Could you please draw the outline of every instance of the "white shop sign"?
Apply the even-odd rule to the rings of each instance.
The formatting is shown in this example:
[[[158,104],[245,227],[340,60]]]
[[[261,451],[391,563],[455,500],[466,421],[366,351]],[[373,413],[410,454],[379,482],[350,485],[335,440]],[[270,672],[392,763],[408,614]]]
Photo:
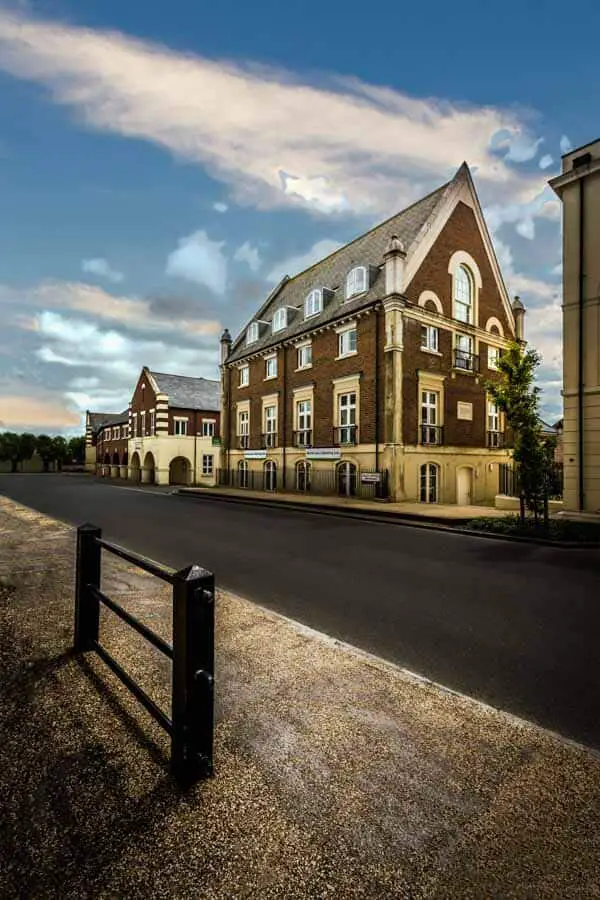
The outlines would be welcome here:
[[[334,447],[332,448],[311,448],[306,450],[306,459],[341,459],[341,448]]]
[[[469,421],[473,421],[473,404],[469,402],[460,402],[460,400],[457,404],[457,419],[462,420]]]
[[[244,459],[266,459],[267,454],[267,450],[248,450],[244,452]]]
[[[361,483],[379,483],[381,480],[381,473],[362,473],[360,477]]]

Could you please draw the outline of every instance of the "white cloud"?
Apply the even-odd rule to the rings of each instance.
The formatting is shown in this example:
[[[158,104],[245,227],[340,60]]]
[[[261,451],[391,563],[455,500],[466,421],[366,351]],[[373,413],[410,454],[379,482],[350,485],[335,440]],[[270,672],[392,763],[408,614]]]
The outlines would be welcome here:
[[[217,294],[224,294],[227,280],[227,261],[221,250],[225,243],[211,240],[205,231],[201,230],[193,233],[179,240],[177,249],[170,254],[167,261],[166,274],[207,286]]]
[[[549,153],[542,156],[539,162],[539,168],[544,170],[548,168],[553,165],[554,161],[553,157]]]
[[[552,199],[546,201],[542,206],[537,214],[538,217],[548,219],[552,221],[561,221],[562,205],[558,199]]]
[[[526,238],[530,240],[533,240],[535,236],[535,228],[534,223],[532,219],[524,219],[516,225],[516,229],[517,233]]]
[[[247,241],[235,251],[234,260],[240,262],[245,262],[253,272],[258,272],[261,266],[262,262],[258,249]]]
[[[219,213],[223,213],[227,212],[229,208],[227,204],[219,201],[220,202],[215,202],[213,205],[213,209]]]
[[[107,261],[102,258],[87,259],[82,261],[81,266],[83,272],[95,275],[106,279],[114,283],[122,282],[124,277],[123,273],[112,269]]]
[[[570,140],[567,135],[562,135],[560,141],[560,146],[561,154],[565,154],[569,152],[574,148]]]
[[[275,265],[267,275],[268,282],[277,282],[285,275],[293,276],[303,271],[341,247],[342,243],[329,239],[324,239],[315,243],[306,253],[291,257]]]
[[[557,265],[552,268],[551,273],[552,275],[561,276],[562,276],[563,272],[563,266],[562,259]]]
[[[475,169],[484,204],[529,203],[543,187],[539,176],[506,163],[532,158],[541,140],[530,133],[525,116],[514,110],[413,98],[394,90],[365,84],[356,79],[328,77],[315,84],[289,73],[250,64],[234,64],[180,53],[114,32],[102,32],[0,11],[0,70],[45,86],[54,102],[68,106],[91,128],[152,142],[189,161],[203,165],[213,175],[229,185],[236,200],[263,208],[294,204],[322,213],[346,211],[377,216],[398,210],[449,176],[465,158]],[[493,142],[509,148],[504,160],[492,148]]]

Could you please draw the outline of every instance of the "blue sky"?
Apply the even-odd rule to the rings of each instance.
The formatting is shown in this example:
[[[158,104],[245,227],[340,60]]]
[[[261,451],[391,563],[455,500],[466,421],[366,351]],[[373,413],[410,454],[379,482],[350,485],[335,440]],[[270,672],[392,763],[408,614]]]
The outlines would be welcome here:
[[[527,336],[543,353],[544,414],[551,419],[560,415],[560,206],[545,184],[559,169],[561,152],[597,137],[588,113],[600,84],[600,65],[592,42],[600,24],[600,8],[588,1],[569,17],[556,2],[505,2],[501,9],[470,0],[374,6],[345,0],[207,4],[183,0],[152,4],[129,0],[0,0],[0,421],[5,427],[72,432],[86,408],[117,410],[126,405],[134,379],[143,364],[162,370],[215,377],[220,329],[239,330],[281,273],[293,273],[448,179],[465,158],[470,163],[511,295],[519,292],[528,309]]]

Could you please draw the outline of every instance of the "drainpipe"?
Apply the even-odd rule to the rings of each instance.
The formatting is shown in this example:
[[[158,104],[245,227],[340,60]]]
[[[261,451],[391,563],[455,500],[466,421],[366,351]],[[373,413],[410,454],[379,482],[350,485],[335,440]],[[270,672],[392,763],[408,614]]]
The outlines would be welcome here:
[[[282,488],[285,492],[286,484],[286,456],[287,434],[286,424],[287,420],[287,345],[283,343],[282,350],[283,375],[282,394],[283,420],[282,437]]]
[[[584,185],[585,177],[579,179],[579,270],[578,274],[579,284],[578,311],[578,451],[579,455],[578,478],[578,503],[580,512],[584,510],[584,425],[583,421],[584,411],[583,395],[584,367],[583,355],[584,351],[583,330],[584,290],[584,236],[585,220]]]
[[[375,337],[375,467],[377,473],[379,470],[379,350],[380,338],[379,340],[380,310],[377,306],[375,313],[375,328],[376,332]]]

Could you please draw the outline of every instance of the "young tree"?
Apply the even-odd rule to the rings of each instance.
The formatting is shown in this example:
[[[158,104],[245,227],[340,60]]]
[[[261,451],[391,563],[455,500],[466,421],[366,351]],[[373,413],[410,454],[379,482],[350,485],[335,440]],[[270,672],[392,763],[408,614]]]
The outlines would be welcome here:
[[[52,439],[53,457],[56,462],[58,470],[61,471],[63,463],[68,459],[68,448],[66,439],[61,436],[57,436]]]
[[[69,462],[73,462],[77,464],[83,464],[85,460],[85,438],[81,436],[71,438],[68,443],[68,454]]]
[[[55,450],[53,440],[50,436],[42,434],[37,436],[36,441],[36,450],[42,461],[44,472],[48,472],[50,463],[55,460]]]
[[[535,372],[541,361],[540,355],[533,349],[524,350],[520,344],[514,342],[499,360],[497,365],[500,376],[497,380],[486,384],[486,389],[506,418],[506,422],[513,439],[513,458],[518,469],[521,492],[528,509],[533,512],[536,520],[542,511],[548,470],[548,454],[543,441],[539,412],[539,399],[540,389],[534,384]],[[524,517],[523,507],[520,514]]]

